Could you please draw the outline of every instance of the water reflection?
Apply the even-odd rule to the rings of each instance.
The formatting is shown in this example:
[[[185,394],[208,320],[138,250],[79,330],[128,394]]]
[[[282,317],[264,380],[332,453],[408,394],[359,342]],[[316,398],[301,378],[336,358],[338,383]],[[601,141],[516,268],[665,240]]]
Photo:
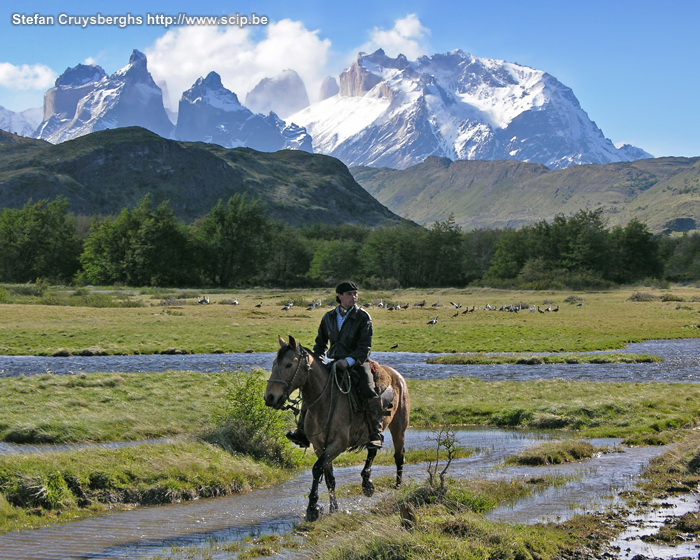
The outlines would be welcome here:
[[[426,359],[440,354],[397,352],[375,352],[372,357],[379,361],[393,366],[408,378],[431,379],[468,376],[490,381],[546,379],[560,378],[570,380],[593,381],[640,382],[655,381],[678,382],[700,382],[700,339],[684,339],[680,340],[659,340],[630,344],[624,351],[634,353],[659,355],[665,359],[662,363],[617,364],[466,365],[449,365],[427,364]],[[207,373],[226,371],[249,371],[255,368],[270,369],[275,353],[264,353],[101,356],[86,357],[78,356],[64,357],[0,356],[0,377],[41,374],[51,372],[59,375],[98,372],[135,372],[144,373],[171,370],[186,370]]]

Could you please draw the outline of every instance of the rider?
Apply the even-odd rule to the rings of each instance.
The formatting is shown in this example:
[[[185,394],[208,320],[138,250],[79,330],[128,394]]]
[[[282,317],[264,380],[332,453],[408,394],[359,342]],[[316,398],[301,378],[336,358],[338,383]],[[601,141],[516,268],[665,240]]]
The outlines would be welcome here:
[[[348,369],[355,374],[352,379],[358,384],[361,395],[367,399],[367,422],[369,433],[368,448],[380,449],[383,444],[382,426],[383,410],[380,398],[374,388],[375,384],[369,358],[372,343],[373,331],[372,321],[368,312],[357,305],[359,289],[353,281],[343,281],[336,288],[336,300],[339,305],[324,315],[320,323],[313,351],[314,355],[319,356],[326,354],[329,359],[335,361],[336,368],[342,371]],[[303,407],[295,431],[287,433],[287,437],[296,444],[308,448],[309,442],[303,431],[305,411]]]

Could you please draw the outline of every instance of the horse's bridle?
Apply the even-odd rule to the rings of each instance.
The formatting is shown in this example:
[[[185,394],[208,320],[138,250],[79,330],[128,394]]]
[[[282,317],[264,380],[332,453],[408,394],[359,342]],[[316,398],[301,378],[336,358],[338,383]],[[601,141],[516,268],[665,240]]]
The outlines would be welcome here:
[[[306,371],[309,372],[311,368],[308,358],[309,354],[303,347],[299,346],[297,365],[292,375],[288,381],[283,379],[268,379],[268,383],[279,383],[285,386],[285,400],[287,400],[289,396],[289,392],[288,390],[299,371],[303,363]]]

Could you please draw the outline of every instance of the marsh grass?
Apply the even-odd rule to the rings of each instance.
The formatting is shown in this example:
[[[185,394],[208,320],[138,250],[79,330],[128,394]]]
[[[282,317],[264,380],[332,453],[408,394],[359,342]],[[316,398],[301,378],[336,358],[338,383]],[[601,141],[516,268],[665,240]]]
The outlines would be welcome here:
[[[62,376],[46,375],[0,379],[0,441],[19,443],[72,443],[140,440],[209,432],[219,428],[217,420],[226,408],[227,397],[242,378],[252,375],[229,372],[206,374],[193,372],[169,371],[160,373],[99,373]],[[670,442],[676,430],[697,425],[700,418],[700,386],[696,384],[664,383],[619,383],[542,380],[519,382],[488,382],[470,378],[452,378],[437,380],[408,380],[412,401],[412,427],[475,425],[535,429],[563,429],[576,432],[582,437],[626,437],[631,443],[658,444]],[[286,428],[293,426],[292,414],[273,411]],[[261,383],[269,375],[260,369],[255,374]],[[354,461],[354,454],[348,453],[349,460]]]
[[[216,407],[223,406],[225,397],[237,378],[235,373],[227,372],[206,374],[191,372],[168,371],[156,373],[97,373],[60,376],[51,374],[0,379],[0,407],[4,411],[0,420],[0,440],[15,443],[71,443],[139,440],[197,433],[214,428]]]
[[[587,441],[575,440],[560,442],[540,444],[524,450],[513,456],[506,458],[505,465],[515,465],[534,466],[553,465],[567,463],[576,462],[591,458],[597,454],[610,451],[607,449],[598,449]]]
[[[639,363],[652,363],[664,361],[661,357],[655,355],[624,353],[614,352],[616,353],[565,353],[538,355],[532,354],[486,354],[482,353],[466,354],[459,354],[429,358],[426,362],[437,364],[470,365],[490,365],[503,364],[526,365],[559,364],[584,364]]]
[[[488,382],[472,378],[451,378],[436,380],[407,380],[412,397],[412,424],[416,426],[443,425],[488,425],[502,427],[540,429],[562,429],[575,432],[584,437],[613,437],[634,438],[647,435],[667,442],[675,430],[696,426],[700,418],[700,385],[675,383],[638,383],[584,382],[561,380],[508,381]]]
[[[501,504],[511,503],[564,481],[556,477],[509,480],[450,480],[445,493],[426,485],[413,484],[389,495],[368,514],[340,514],[324,517],[313,525],[307,524],[301,528],[307,532],[306,557],[320,560],[373,558],[382,559],[405,559],[446,558],[470,560],[489,558],[538,558],[543,560],[558,558],[580,547],[582,538],[570,531],[551,526],[514,525],[490,522],[482,514]]]
[[[0,510],[6,515],[0,516],[0,532],[36,527],[125,506],[158,504],[238,493],[275,484],[288,478],[293,471],[272,468],[243,456],[233,455],[216,446],[193,440],[155,444],[144,444],[116,449],[94,449],[43,454],[14,455],[2,457],[0,461]]]
[[[375,326],[374,351],[388,351],[397,344],[400,351],[419,352],[583,352],[620,349],[629,343],[651,339],[697,337],[700,332],[700,290],[692,287],[675,287],[671,290],[644,287],[644,291],[655,297],[641,301],[630,299],[640,288],[621,289],[608,292],[545,292],[480,289],[361,291],[360,301],[370,311]],[[26,295],[20,304],[15,297],[5,298],[0,315],[0,353],[11,355],[70,355],[93,349],[109,354],[159,353],[170,349],[190,353],[274,351],[278,335],[291,334],[307,347],[313,343],[320,318],[333,302],[332,289],[304,290],[279,290],[265,289],[206,292],[211,304],[198,306],[195,299],[204,292],[190,290],[87,288],[57,290],[53,287],[47,292],[59,298],[50,305],[41,304],[40,295]],[[538,313],[525,310],[515,313],[486,310],[486,306],[500,307],[511,302],[560,310],[556,312]],[[401,305],[403,309],[391,311],[377,306],[380,301]],[[90,306],[106,299],[114,301],[115,307]],[[306,304],[320,300],[322,305],[309,312]],[[296,304],[286,312],[281,309],[290,300]],[[437,315],[439,323],[429,326],[427,322]],[[463,314],[464,309],[473,307],[476,311]],[[463,306],[457,310],[450,302]],[[240,305],[230,305],[235,298]]]

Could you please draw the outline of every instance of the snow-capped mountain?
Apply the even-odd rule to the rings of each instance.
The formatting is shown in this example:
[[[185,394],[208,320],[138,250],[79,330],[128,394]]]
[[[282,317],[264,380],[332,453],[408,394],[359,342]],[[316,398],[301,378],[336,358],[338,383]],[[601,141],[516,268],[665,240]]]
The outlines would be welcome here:
[[[273,78],[264,78],[245,96],[245,106],[255,112],[265,114],[273,112],[284,118],[308,106],[309,98],[304,82],[296,71],[288,69]]]
[[[274,113],[270,113],[267,117],[253,112],[240,104],[237,95],[223,86],[219,74],[211,72],[204,78],[199,78],[192,87],[183,94],[179,104],[178,118],[174,135],[175,139],[189,141],[200,141],[218,144],[228,148],[244,146],[261,151],[270,152],[286,148],[311,151],[311,139],[303,128],[287,124]]]
[[[575,164],[626,161],[652,156],[632,146],[617,149],[582,109],[572,91],[546,72],[508,62],[476,57],[458,50],[410,61],[402,55],[391,59],[381,49],[369,55],[362,53],[340,76],[339,93],[290,116],[291,120],[306,128],[312,137],[315,151],[337,157],[350,166],[381,166],[403,169],[418,163],[432,155],[451,159],[516,160],[542,163],[551,168],[564,168]]]
[[[165,137],[169,136],[173,127],[165,112],[161,89],[156,85],[147,69],[146,56],[134,49],[127,66],[108,77],[100,66],[82,65],[67,70],[56,80],[56,85],[45,94],[44,120],[34,136],[54,143],[59,143],[94,131],[131,126],[141,126]]]
[[[21,136],[31,136],[39,124],[42,120],[43,110],[40,108],[33,108],[18,112],[12,111],[0,106],[0,129],[17,134]]]

